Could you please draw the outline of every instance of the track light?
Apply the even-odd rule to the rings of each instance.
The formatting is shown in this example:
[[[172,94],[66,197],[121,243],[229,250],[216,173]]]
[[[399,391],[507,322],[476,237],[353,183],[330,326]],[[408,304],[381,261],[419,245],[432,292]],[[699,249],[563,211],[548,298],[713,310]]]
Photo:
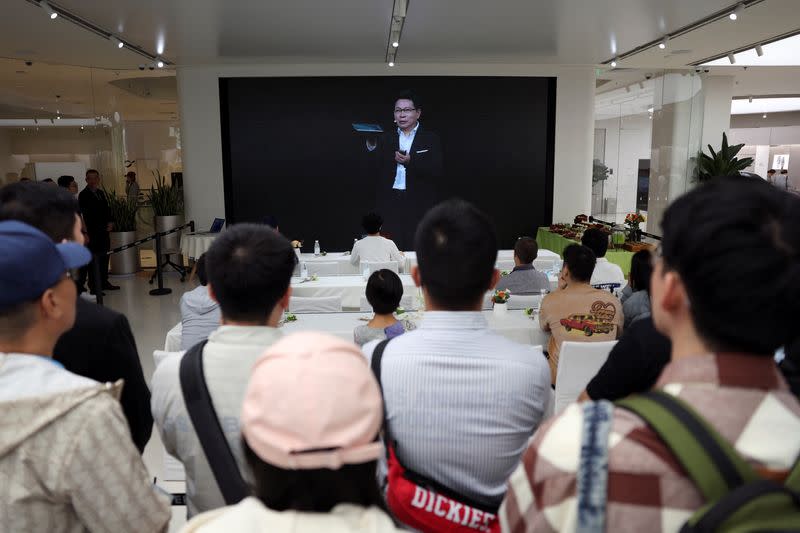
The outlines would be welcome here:
[[[616,58],[615,58],[611,61],[610,66],[612,68],[616,68],[618,63]]]
[[[662,50],[666,49],[669,38],[666,35],[658,45],[658,48]]]
[[[731,65],[736,63],[736,59],[733,53],[729,53],[727,56],[728,59]]]
[[[165,64],[163,58],[159,57],[157,57],[156,60],[156,66],[159,68],[164,68]]]
[[[53,10],[49,3],[43,0],[41,2],[40,0],[40,5],[45,11],[48,15],[51,20],[53,20],[57,18],[58,17],[58,13]]]
[[[399,47],[399,42],[397,41],[393,41],[392,43],[392,47],[396,48]]]
[[[753,97],[752,95],[748,97],[748,102],[751,103],[753,102]]]
[[[755,50],[758,57],[761,57],[765,54],[764,53],[762,46],[760,44],[755,46]]]
[[[396,64],[392,61],[391,61],[388,63],[389,67],[394,67],[395,65]]]
[[[118,38],[117,37],[112,35],[109,38],[112,43],[116,45],[116,47],[120,49],[124,47],[124,43]]]
[[[732,11],[729,15],[730,20],[735,21],[737,20],[742,13],[744,9],[744,5],[741,3],[736,6],[736,7],[733,12]]]
[[[762,118],[765,118],[763,119],[767,118],[767,114],[765,112],[762,116]]]

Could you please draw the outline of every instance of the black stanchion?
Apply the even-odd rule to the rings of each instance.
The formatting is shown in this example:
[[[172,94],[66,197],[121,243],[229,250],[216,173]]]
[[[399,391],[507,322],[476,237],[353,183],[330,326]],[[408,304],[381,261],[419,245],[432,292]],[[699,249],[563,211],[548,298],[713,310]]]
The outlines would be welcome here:
[[[149,291],[150,296],[151,295],[157,296],[170,294],[172,290],[163,286],[163,278],[161,264],[161,233],[156,233],[156,271],[158,286],[158,288]]]
[[[92,263],[94,282],[94,290],[97,304],[103,306],[103,281],[101,278],[100,260],[104,260],[108,261],[108,256],[104,254],[97,255],[93,254],[93,259]]]

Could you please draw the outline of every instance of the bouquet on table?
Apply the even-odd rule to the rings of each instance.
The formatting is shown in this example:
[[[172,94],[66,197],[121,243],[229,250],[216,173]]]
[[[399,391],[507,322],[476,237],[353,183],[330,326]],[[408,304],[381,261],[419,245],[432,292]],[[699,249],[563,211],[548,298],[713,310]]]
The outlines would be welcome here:
[[[496,290],[492,296],[492,302],[496,304],[503,304],[507,303],[511,296],[511,292],[506,289],[504,290]]]
[[[630,213],[626,215],[624,223],[629,227],[629,240],[635,242],[640,241],[641,237],[640,224],[646,221],[646,217],[640,213]]]

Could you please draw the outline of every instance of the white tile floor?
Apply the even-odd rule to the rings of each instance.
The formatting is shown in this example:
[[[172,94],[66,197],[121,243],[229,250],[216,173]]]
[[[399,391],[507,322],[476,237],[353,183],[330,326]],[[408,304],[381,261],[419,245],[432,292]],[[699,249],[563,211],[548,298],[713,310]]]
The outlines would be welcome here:
[[[171,294],[163,296],[152,296],[148,293],[156,285],[148,285],[150,271],[143,271],[136,275],[124,277],[109,277],[112,283],[121,287],[120,291],[107,291],[104,303],[107,307],[125,314],[129,321],[136,341],[145,377],[149,385],[154,370],[153,351],[157,349],[163,349],[166,332],[180,320],[179,300],[184,292],[197,286],[197,281],[181,283],[177,274],[171,273],[164,274],[164,286],[174,290]],[[163,476],[164,448],[155,426],[151,438],[145,449],[143,457],[151,477],[161,480]],[[171,532],[178,531],[185,522],[185,507],[173,507],[173,517],[170,528]],[[160,486],[170,492],[185,492],[184,483],[158,481]]]

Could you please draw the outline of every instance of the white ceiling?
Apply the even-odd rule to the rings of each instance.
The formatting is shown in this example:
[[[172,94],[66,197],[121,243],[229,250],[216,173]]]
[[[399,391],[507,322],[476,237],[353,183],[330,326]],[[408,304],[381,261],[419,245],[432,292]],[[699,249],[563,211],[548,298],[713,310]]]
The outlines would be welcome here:
[[[734,99],[732,102],[731,113],[735,115],[750,114],[767,113],[788,112],[800,110],[800,96],[793,97],[773,98],[754,98],[752,102],[748,99]]]
[[[739,66],[800,66],[800,35],[796,35],[771,43],[762,45],[763,56],[759,56],[754,48],[753,48],[734,54],[735,64]],[[727,66],[731,65],[730,60],[726,57],[706,63],[704,65],[713,66]]]

